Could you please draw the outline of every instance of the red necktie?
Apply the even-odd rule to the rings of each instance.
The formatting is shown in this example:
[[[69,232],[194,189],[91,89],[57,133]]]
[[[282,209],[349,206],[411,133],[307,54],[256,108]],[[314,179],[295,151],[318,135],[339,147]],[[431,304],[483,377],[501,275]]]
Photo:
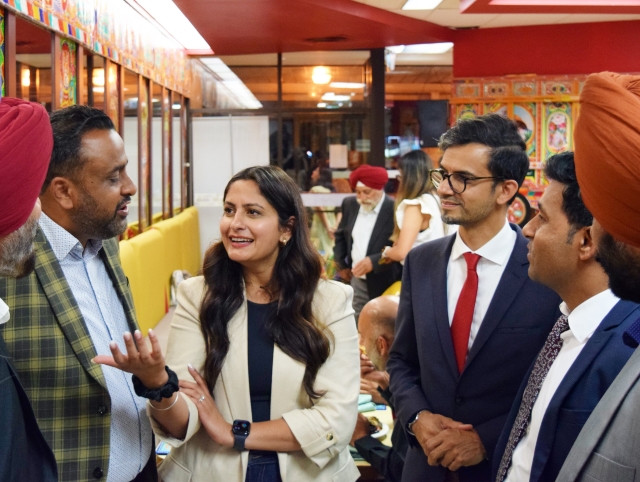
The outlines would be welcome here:
[[[476,269],[479,260],[482,256],[469,252],[463,254],[467,265],[467,277],[464,284],[457,303],[451,327],[451,332],[457,364],[460,373],[462,372],[465,364],[468,348],[469,338],[473,317],[478,287],[478,277]]]

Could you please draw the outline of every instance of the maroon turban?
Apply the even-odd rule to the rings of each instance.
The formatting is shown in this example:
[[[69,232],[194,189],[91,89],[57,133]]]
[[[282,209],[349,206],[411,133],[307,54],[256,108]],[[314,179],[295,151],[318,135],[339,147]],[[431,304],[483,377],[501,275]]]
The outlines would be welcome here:
[[[45,179],[53,147],[53,138],[49,117],[44,107],[39,104],[4,97],[0,101],[0,238],[20,228],[27,221],[33,209]]]
[[[604,229],[618,240],[640,248],[640,76],[624,75],[605,72],[589,76],[582,91],[579,117],[574,131],[576,173],[585,204]]]
[[[349,181],[352,190],[354,190],[358,182],[360,182],[371,189],[378,190],[382,190],[388,180],[388,174],[385,168],[372,166],[365,164],[359,167],[350,174]]]

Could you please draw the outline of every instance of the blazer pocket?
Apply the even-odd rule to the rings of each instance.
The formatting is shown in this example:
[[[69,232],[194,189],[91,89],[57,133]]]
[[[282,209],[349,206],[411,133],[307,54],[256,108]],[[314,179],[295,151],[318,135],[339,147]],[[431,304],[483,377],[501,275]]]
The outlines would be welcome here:
[[[187,469],[177,462],[169,455],[165,459],[160,466],[158,470],[159,478],[162,482],[191,482],[192,478],[192,473]]]
[[[558,423],[563,423],[575,425],[584,425],[591,414],[593,410],[578,410],[560,409],[558,413]]]
[[[332,480],[334,482],[354,482],[360,477],[360,473],[350,455],[347,461],[348,462],[333,475]]]
[[[613,461],[595,452],[594,451],[583,471],[584,479],[588,482],[633,482],[635,479],[635,468],[623,465]]]
[[[517,326],[515,327],[505,327],[497,328],[494,333],[499,334],[515,335],[524,334],[529,334],[538,333],[540,329],[538,326]]]

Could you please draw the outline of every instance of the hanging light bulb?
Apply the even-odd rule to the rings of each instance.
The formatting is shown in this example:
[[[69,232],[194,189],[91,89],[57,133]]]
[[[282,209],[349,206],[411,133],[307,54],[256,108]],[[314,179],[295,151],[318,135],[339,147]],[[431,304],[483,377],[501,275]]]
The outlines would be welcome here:
[[[318,84],[327,84],[331,81],[331,77],[330,70],[326,67],[322,66],[318,66],[313,69],[312,78],[313,83]]]
[[[29,87],[31,83],[30,72],[31,71],[27,68],[23,69],[22,68],[21,79],[21,85],[24,87]]]

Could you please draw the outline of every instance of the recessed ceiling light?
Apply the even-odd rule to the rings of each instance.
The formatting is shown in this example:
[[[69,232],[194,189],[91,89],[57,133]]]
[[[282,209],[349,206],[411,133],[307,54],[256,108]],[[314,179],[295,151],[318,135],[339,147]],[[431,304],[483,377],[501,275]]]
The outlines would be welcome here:
[[[330,82],[329,86],[334,88],[355,89],[361,89],[365,87],[365,83],[345,82]]]
[[[327,103],[325,102],[321,102],[317,104],[318,109],[319,108],[323,108],[327,107]]]
[[[407,0],[407,1],[402,8],[404,10],[431,10],[436,8],[444,0]]]
[[[333,92],[326,92],[321,98],[322,100],[327,101],[348,101],[352,98],[351,97],[350,95],[337,95]]]
[[[441,43],[418,44],[412,45],[406,45],[401,55],[408,54],[441,54],[449,51],[454,45],[452,42],[443,42]]]

